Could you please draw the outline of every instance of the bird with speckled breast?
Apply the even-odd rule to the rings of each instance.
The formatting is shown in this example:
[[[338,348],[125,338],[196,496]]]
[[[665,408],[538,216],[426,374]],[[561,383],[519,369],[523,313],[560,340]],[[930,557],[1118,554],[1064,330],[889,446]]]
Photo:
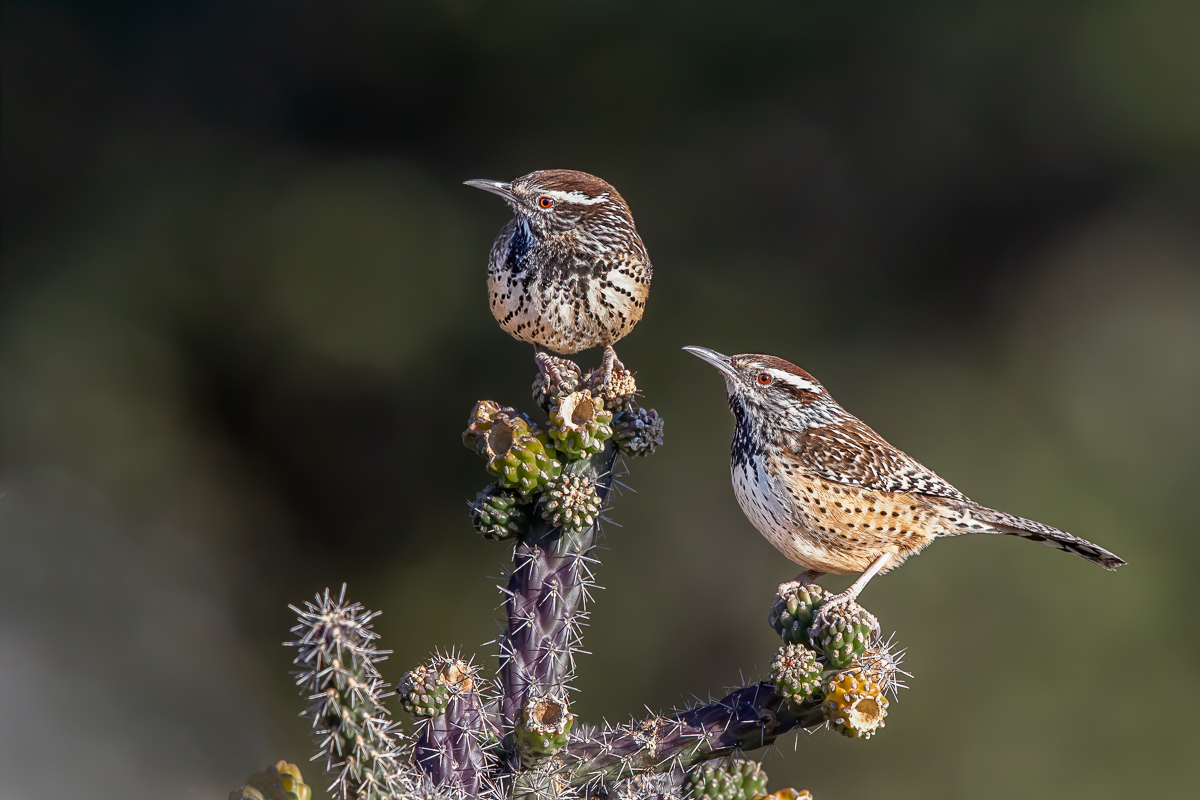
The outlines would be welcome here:
[[[706,348],[691,346],[683,348],[722,372],[736,426],[731,449],[731,475],[736,498],[748,519],[782,554],[806,569],[796,580],[808,583],[827,573],[860,575],[847,590],[831,598],[820,610],[823,617],[836,606],[854,600],[873,576],[894,569],[938,538],[973,533],[1014,535],[1053,546],[1111,570],[1126,563],[1115,555],[1079,537],[1042,523],[1001,512],[974,502],[940,476],[888,442],[837,403],[821,383],[800,367],[777,357],[755,354],[727,356]]]
[[[502,328],[516,339],[534,344],[540,369],[556,380],[560,378],[555,359],[546,352],[568,355],[597,346],[604,346],[603,368],[606,382],[619,362],[612,345],[629,333],[642,317],[652,278],[652,266],[627,204],[614,187],[591,174],[569,170],[536,170],[509,183],[490,180],[471,180],[464,183],[502,197],[512,209],[515,217],[500,231],[491,250],[488,271],[489,307]]]

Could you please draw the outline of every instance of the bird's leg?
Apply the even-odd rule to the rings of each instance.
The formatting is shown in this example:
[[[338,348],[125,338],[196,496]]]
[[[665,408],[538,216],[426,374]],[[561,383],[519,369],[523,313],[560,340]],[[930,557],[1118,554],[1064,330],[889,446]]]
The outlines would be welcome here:
[[[622,371],[626,371],[624,365],[618,358],[612,345],[605,344],[602,363],[603,385],[607,385],[609,383],[615,368],[619,367]]]
[[[879,555],[863,573],[844,591],[829,598],[817,611],[813,619],[813,626],[818,628],[824,624],[829,611],[838,606],[854,601],[872,578],[892,560],[894,554],[889,552]]]

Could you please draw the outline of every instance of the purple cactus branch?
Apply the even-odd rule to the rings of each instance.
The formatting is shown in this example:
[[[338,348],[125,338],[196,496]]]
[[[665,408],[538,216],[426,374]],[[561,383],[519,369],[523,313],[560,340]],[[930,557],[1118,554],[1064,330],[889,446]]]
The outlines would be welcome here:
[[[502,692],[501,712],[506,733],[511,731],[531,693],[565,695],[574,672],[573,657],[579,641],[578,625],[586,618],[586,602],[594,582],[589,566],[590,554],[596,543],[599,521],[579,532],[556,528],[539,516],[514,550],[514,567],[505,588],[507,628],[500,640],[500,680]],[[610,440],[602,451],[589,459],[581,474],[595,481],[598,495],[603,503],[609,493],[617,450]]]
[[[641,721],[588,735],[583,733],[568,744],[564,754],[576,784],[604,783],[647,772],[682,771],[699,762],[772,745],[779,736],[800,728],[807,728],[825,724],[819,702],[810,702],[797,709],[790,708],[777,694],[771,682],[761,682],[735,691],[716,702],[663,716],[652,716]]]

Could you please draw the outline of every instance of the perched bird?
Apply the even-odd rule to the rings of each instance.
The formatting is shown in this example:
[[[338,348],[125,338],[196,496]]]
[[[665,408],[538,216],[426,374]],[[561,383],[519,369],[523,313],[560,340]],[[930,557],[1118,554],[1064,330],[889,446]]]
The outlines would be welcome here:
[[[747,518],[784,556],[807,569],[797,580],[809,583],[824,574],[861,574],[849,589],[828,601],[821,613],[855,598],[874,575],[893,569],[940,537],[974,533],[1015,535],[1067,551],[1112,571],[1126,562],[1084,539],[1039,522],[1004,513],[975,503],[928,468],[889,443],[838,404],[815,378],[799,367],[773,356],[752,354],[726,356],[706,348],[690,346],[684,349],[717,368],[724,375],[730,408],[736,422],[731,451],[731,476],[736,497]]]
[[[536,171],[508,183],[489,180],[469,180],[464,183],[500,196],[511,206],[515,216],[496,237],[489,259],[488,286],[491,311],[503,329],[517,339],[534,344],[541,369],[558,379],[558,370],[545,351],[566,355],[603,345],[605,380],[619,363],[612,345],[629,333],[642,317],[653,269],[626,202],[612,185],[590,174],[568,170]]]

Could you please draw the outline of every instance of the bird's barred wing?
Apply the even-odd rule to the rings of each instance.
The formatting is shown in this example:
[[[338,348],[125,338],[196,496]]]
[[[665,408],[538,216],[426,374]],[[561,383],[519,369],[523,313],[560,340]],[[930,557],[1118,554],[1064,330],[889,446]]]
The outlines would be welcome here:
[[[797,433],[789,444],[789,456],[801,468],[828,481],[883,492],[905,492],[964,500],[968,499],[958,490],[927,467],[888,443],[870,428],[856,419],[834,425],[809,428]]]

